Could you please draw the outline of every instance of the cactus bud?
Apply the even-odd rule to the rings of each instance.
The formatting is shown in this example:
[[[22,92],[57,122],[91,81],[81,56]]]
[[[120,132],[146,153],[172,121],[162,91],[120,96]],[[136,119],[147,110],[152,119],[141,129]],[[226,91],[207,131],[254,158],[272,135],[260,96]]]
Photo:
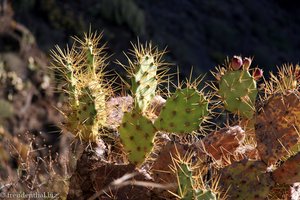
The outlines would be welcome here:
[[[259,80],[263,75],[263,70],[258,68],[256,68],[253,73],[253,75],[252,75],[255,80]]]
[[[246,70],[248,70],[252,62],[252,59],[248,57],[245,57],[243,60],[243,68]]]
[[[233,56],[233,58],[231,60],[230,67],[234,70],[239,70],[243,64],[242,58],[239,56]]]

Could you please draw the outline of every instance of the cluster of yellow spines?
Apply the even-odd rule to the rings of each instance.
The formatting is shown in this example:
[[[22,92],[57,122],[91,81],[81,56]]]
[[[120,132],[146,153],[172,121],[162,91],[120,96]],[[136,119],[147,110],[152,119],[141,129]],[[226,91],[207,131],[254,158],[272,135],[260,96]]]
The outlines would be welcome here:
[[[151,101],[157,93],[159,86],[164,80],[167,75],[168,69],[168,64],[163,62],[162,57],[165,53],[165,51],[160,51],[150,43],[146,43],[145,45],[140,44],[138,40],[137,45],[132,44],[133,48],[129,53],[133,58],[133,59],[126,55],[129,65],[126,65],[119,63],[126,71],[131,81],[130,89],[133,97],[135,105],[135,109],[139,110],[145,115],[151,115],[149,107]]]
[[[106,100],[112,92],[110,84],[106,79],[105,69],[107,56],[104,51],[105,49],[105,45],[99,47],[99,45],[102,34],[93,33],[85,34],[83,41],[76,37],[74,39],[75,41],[70,49],[68,46],[63,52],[57,45],[56,47],[56,51],[52,51],[52,56],[54,61],[53,67],[61,72],[66,83],[65,91],[69,96],[69,108],[63,112],[67,119],[66,126],[68,130],[77,136],[82,140],[87,141],[96,141],[101,132],[100,130],[106,126],[106,118],[107,114],[106,109]]]

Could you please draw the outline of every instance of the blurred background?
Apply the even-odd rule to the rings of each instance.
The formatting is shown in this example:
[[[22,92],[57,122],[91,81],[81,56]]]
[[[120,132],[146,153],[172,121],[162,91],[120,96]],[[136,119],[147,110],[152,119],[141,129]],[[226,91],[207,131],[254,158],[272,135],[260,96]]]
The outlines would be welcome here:
[[[191,66],[195,67],[196,73],[206,72],[224,61],[225,57],[236,54],[246,56],[255,56],[254,63],[265,69],[271,69],[286,62],[299,63],[300,47],[300,17],[298,13],[300,6],[299,1],[283,0],[240,1],[232,0],[224,1],[212,0],[208,1],[200,0],[153,0],[149,1],[141,0],[79,0],[75,2],[70,0],[61,1],[55,0],[14,0],[13,5],[16,20],[26,26],[34,35],[40,48],[46,53],[56,44],[63,45],[70,40],[70,36],[80,35],[91,26],[93,30],[104,31],[104,40],[108,42],[110,52],[115,54],[113,58],[123,59],[122,52],[130,48],[130,41],[136,42],[137,36],[143,40],[150,40],[161,48],[168,47],[168,59],[177,64],[184,73],[188,73]]]
[[[104,36],[103,42],[108,42],[108,53],[112,55],[110,69],[122,70],[113,61],[117,59],[126,64],[124,53],[131,48],[130,42],[136,43],[138,37],[142,41],[150,41],[161,49],[167,48],[168,52],[164,58],[179,67],[182,77],[188,76],[193,65],[195,76],[208,72],[218,65],[223,63],[225,58],[235,55],[254,56],[254,66],[258,65],[266,71],[273,70],[284,63],[298,63],[300,56],[300,2],[288,0],[262,0],[258,1],[248,0],[241,1],[231,0],[224,1],[212,0],[93,0],[66,0],[62,1],[54,0],[0,0],[0,142],[0,180],[6,180],[13,175],[10,169],[2,166],[11,166],[18,167],[16,159],[10,155],[22,156],[23,146],[25,154],[31,148],[36,149],[43,147],[44,151],[38,151],[39,155],[51,151],[54,155],[58,152],[65,155],[62,146],[66,146],[66,141],[60,134],[60,124],[63,118],[56,108],[62,108],[61,96],[55,92],[54,86],[50,84],[53,78],[48,69],[50,61],[49,51],[57,44],[63,48],[72,42],[70,36],[82,36],[91,26],[93,31],[103,32]]]

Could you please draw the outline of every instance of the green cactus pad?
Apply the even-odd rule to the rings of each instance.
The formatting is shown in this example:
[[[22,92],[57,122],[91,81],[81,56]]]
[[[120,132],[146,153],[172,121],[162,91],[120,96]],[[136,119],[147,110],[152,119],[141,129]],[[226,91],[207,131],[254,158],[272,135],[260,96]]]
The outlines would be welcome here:
[[[195,200],[193,199],[201,200],[216,200],[216,195],[213,191],[209,190],[196,189],[195,186],[198,185],[194,183],[193,175],[193,171],[192,171],[187,163],[183,163],[178,165],[178,170],[177,174],[178,178],[178,193],[182,200]]]
[[[233,163],[230,165],[220,170],[220,174],[221,176],[220,180],[219,185],[224,191],[228,190],[227,194],[229,199],[240,200],[259,200],[266,199],[273,184],[274,184],[269,173],[265,173],[267,168],[266,164],[260,161],[250,161],[245,159],[241,161]]]
[[[95,99],[91,94],[89,89],[88,88],[84,88],[86,89],[83,89],[81,94],[79,97],[79,103],[77,113],[76,112],[79,122],[83,124],[92,125],[94,122],[95,117],[97,113],[95,106]]]
[[[96,138],[98,134],[98,126],[96,118],[97,118],[97,112],[95,104],[95,99],[91,94],[90,90],[87,88],[83,88],[85,89],[82,89],[81,93],[78,97],[78,104],[75,109],[73,107],[73,111],[76,117],[76,123],[73,121],[74,116],[69,116],[69,121],[75,123],[71,123],[73,124],[77,124],[79,138],[84,140],[87,141],[95,141]]]
[[[134,95],[136,104],[136,107],[143,112],[146,110],[150,102],[155,95],[155,93],[158,83],[157,78],[156,80],[157,74],[157,67],[158,66],[154,65],[154,60],[153,56],[147,55],[146,55],[142,57],[137,65],[135,70],[135,74],[133,74],[132,81],[132,91]]]
[[[186,88],[184,89],[178,89],[171,97],[167,99],[165,106],[163,107],[159,116],[155,122],[155,127],[159,130],[180,134],[187,133],[198,130],[200,124],[204,121],[204,117],[205,117],[209,114],[208,107],[208,101],[206,100],[204,95],[200,93],[196,90],[191,88]]]
[[[178,168],[179,168],[177,173],[178,177],[178,193],[183,200],[189,200],[193,199],[194,195],[193,181],[192,172],[189,167],[188,165],[183,163],[184,164],[180,164]]]
[[[143,116],[142,114],[134,110],[135,111],[125,113],[123,117],[122,123],[119,129],[121,141],[125,148],[128,154],[129,161],[134,164],[138,165],[144,162],[145,159],[153,147],[153,141],[156,130],[151,121]]]
[[[106,73],[103,71],[106,65],[106,57],[103,51],[105,46],[99,47],[99,42],[102,36],[95,33],[85,34],[83,41],[80,38],[74,37],[75,42],[71,48],[66,48],[66,50],[62,50],[58,47],[56,47],[56,51],[52,51],[52,55],[54,59],[53,67],[59,71],[66,82],[66,91],[69,95],[69,106],[66,111],[62,111],[67,119],[66,126],[67,129],[80,139],[89,142],[95,142],[101,134],[105,134],[104,128],[106,127],[106,118],[107,114],[106,109],[106,101],[112,89],[110,87],[110,83],[105,80]]]
[[[225,109],[229,111],[240,115],[247,118],[252,118],[255,110],[254,108],[256,97],[258,92],[257,89],[256,82],[250,74],[249,71],[243,70],[239,70],[235,71],[228,71],[222,76],[219,84],[219,88],[218,92],[221,97],[224,101]]]

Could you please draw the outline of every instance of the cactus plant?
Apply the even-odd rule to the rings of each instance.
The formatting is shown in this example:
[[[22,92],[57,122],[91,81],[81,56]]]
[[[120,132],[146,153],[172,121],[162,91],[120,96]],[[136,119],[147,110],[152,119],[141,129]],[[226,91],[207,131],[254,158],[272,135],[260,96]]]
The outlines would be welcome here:
[[[216,200],[219,195],[217,189],[218,185],[217,181],[213,180],[214,187],[210,188],[207,184],[205,184],[202,178],[202,174],[206,170],[204,166],[201,162],[195,163],[193,160],[193,156],[190,152],[186,152],[186,153],[183,157],[177,153],[177,158],[172,157],[173,163],[172,170],[176,175],[177,179],[178,189],[177,194],[172,193],[179,198],[185,200],[194,200],[192,199],[201,200]]]
[[[67,83],[66,89],[69,94],[69,109],[63,112],[67,118],[67,128],[79,138],[93,143],[97,141],[101,135],[104,128],[109,128],[113,131],[112,138],[116,144],[119,140],[131,167],[128,172],[136,170],[143,171],[154,179],[139,174],[139,180],[152,180],[151,184],[160,187],[155,182],[168,184],[177,180],[177,189],[170,189],[169,193],[181,199],[220,199],[226,195],[231,199],[267,199],[275,191],[281,193],[286,192],[286,187],[283,191],[276,190],[279,186],[291,184],[298,180],[299,167],[297,167],[299,146],[300,114],[299,83],[300,71],[299,66],[286,66],[279,70],[279,75],[270,74],[271,81],[264,80],[265,86],[259,94],[257,82],[263,75],[263,71],[258,68],[250,70],[252,59],[235,56],[214,74],[218,81],[218,85],[213,86],[216,91],[215,95],[222,99],[225,109],[240,116],[230,119],[227,128],[216,127],[214,131],[204,137],[195,137],[191,140],[184,141],[183,137],[192,133],[196,133],[203,128],[203,124],[216,107],[210,105],[211,99],[203,90],[198,91],[198,82],[188,82],[177,87],[175,92],[171,93],[164,99],[159,95],[160,83],[168,70],[161,60],[164,52],[160,52],[150,44],[133,46],[133,61],[128,56],[129,66],[122,65],[128,73],[132,84],[127,84],[133,97],[119,97],[117,106],[109,106],[108,103],[115,103],[115,99],[111,97],[110,83],[105,80],[105,56],[102,52],[103,48],[96,48],[100,38],[93,34],[88,34],[83,42],[75,37],[76,44],[64,52],[57,47],[57,52],[53,52],[56,63],[55,67],[61,71]],[[129,163],[121,159],[115,159],[116,165],[109,159],[109,155],[102,154],[101,161],[89,159],[91,152],[83,153],[80,167],[88,158],[90,166],[108,166],[119,171],[120,165]],[[159,197],[170,198],[166,194],[154,189],[144,189],[149,190]],[[254,133],[253,142],[249,149],[249,128]],[[104,151],[110,153],[110,144],[104,141]],[[75,184],[79,185],[77,181],[73,181],[70,187]],[[244,130],[238,125],[246,124]],[[178,158],[173,157],[176,150]],[[169,167],[171,159],[174,165]],[[86,178],[81,185],[90,178]],[[91,180],[89,184],[95,184]],[[83,171],[80,176],[85,175]]]
[[[165,106],[162,109],[158,117],[153,124],[150,120],[143,116],[140,111],[134,110],[129,113],[125,113],[122,124],[119,130],[122,139],[124,138],[133,137],[136,135],[145,134],[147,133],[147,137],[144,139],[134,140],[135,145],[144,147],[144,144],[148,142],[152,142],[156,131],[160,131],[172,133],[188,133],[199,129],[199,124],[204,121],[207,116],[209,112],[208,107],[208,100],[205,99],[204,95],[200,93],[195,89],[189,88],[183,89],[177,89],[173,96],[167,99]],[[147,145],[142,156],[138,160],[132,159],[128,159],[139,164],[144,161],[145,153],[147,153],[152,149]],[[129,140],[122,140],[122,142],[128,152],[129,150],[130,158],[133,153],[136,154],[136,151],[133,152],[128,146],[132,146],[131,145]],[[141,127],[141,125],[146,123],[150,125],[144,128],[129,128],[130,132],[127,129],[128,122],[131,125]],[[139,120],[144,120],[148,122],[139,122]],[[183,122],[182,119],[186,119]],[[132,116],[130,120],[130,116]]]
[[[259,161],[251,161],[246,159],[239,162],[235,162],[225,168],[221,169],[221,174],[220,185],[224,188],[228,188],[228,192],[227,195],[232,199],[240,200],[257,199],[265,199],[268,195],[271,186],[274,184],[271,178],[271,174],[266,173],[266,166],[263,162]]]
[[[258,114],[256,118],[256,137],[258,141],[258,149],[263,160],[270,165],[270,164],[274,164],[280,159],[289,154],[289,151],[297,150],[300,140],[299,132],[300,128],[299,126],[300,122],[300,101],[299,96],[292,92],[285,95],[275,95],[269,98],[264,106]]]
[[[158,130],[162,130],[162,131],[181,134],[188,133],[195,131],[199,129],[199,125],[203,122],[209,113],[208,106],[208,101],[204,95],[200,93],[195,89],[191,88],[185,88],[183,89],[179,89],[169,98],[167,100],[159,116],[155,122],[155,126]]]
[[[155,110],[151,109],[150,103],[157,93],[158,85],[162,80],[168,70],[168,68],[162,66],[163,64],[161,61],[164,52],[160,52],[149,43],[144,46],[139,44],[135,46],[133,51],[135,58],[134,62],[129,59],[129,67],[121,64],[126,70],[128,72],[131,79],[131,89],[134,99],[134,109],[130,112],[124,115],[122,124],[119,129],[123,144],[129,155],[129,161],[138,164],[142,163],[151,149],[150,146],[154,138],[155,132],[162,131],[172,133],[179,133],[183,134],[198,130],[201,123],[205,121],[209,113],[208,104],[208,98],[201,92],[197,91],[198,82],[187,83],[187,88],[178,87],[176,91],[172,96],[168,98],[165,104],[162,108],[157,119],[153,120],[154,124],[151,123],[149,114]],[[136,146],[133,148],[143,147],[145,151],[138,150],[137,152],[140,152],[139,158],[133,158],[138,153],[130,147],[133,141],[129,141],[128,138],[133,138],[137,135],[142,135],[147,133],[147,137],[139,140],[133,140]],[[138,125],[140,127],[139,123],[144,124],[144,122],[138,122],[135,120],[142,120],[150,124],[147,128],[140,130],[136,128],[128,131],[128,123],[134,126]],[[181,120],[185,118],[185,122]],[[128,116],[135,116],[131,118]]]
[[[97,115],[97,111],[95,105],[95,97],[92,96],[89,88],[83,88],[80,92],[79,90],[78,99],[78,103],[76,107],[74,108],[73,106],[73,111],[75,111],[74,116],[70,116],[70,117],[74,117],[77,122],[76,127],[77,130],[78,128],[78,133],[79,138],[88,140],[93,141],[97,140],[96,139],[96,134],[89,134],[92,133],[97,133],[98,131],[98,127],[96,122],[95,122]],[[72,125],[72,123],[69,124]]]
[[[230,63],[228,60],[225,64],[225,68],[223,67],[218,69],[218,72],[214,73],[214,75],[218,81],[218,86],[213,86],[222,100],[224,104],[225,109],[246,118],[251,119],[255,112],[255,102],[258,92],[257,88],[257,84],[255,78],[250,74],[249,69],[251,62],[249,58],[246,59],[248,62],[243,65],[241,57],[235,56]]]
[[[125,148],[125,149],[129,154],[129,161],[135,164],[141,164],[146,158],[149,153],[152,149],[153,145],[153,141],[156,130],[151,121],[136,111],[131,111],[133,112],[128,112],[124,114],[123,120],[121,125],[119,129],[121,141]]]
[[[156,47],[153,47],[151,43],[147,43],[143,45],[139,43],[137,45],[133,45],[133,49],[131,53],[134,55],[134,59],[132,61],[127,55],[129,66],[124,65],[119,62],[119,63],[128,73],[128,75],[131,79],[131,86],[130,90],[135,100],[135,108],[140,111],[144,114],[146,114],[147,109],[152,99],[156,95],[158,87],[161,81],[163,81],[164,76],[168,70],[166,64],[162,62],[162,57],[165,52],[164,51],[160,52]]]
[[[139,63],[138,61],[138,66],[136,66],[136,72],[133,78],[132,79],[132,90],[135,97],[136,103],[138,108],[143,112],[145,112],[151,100],[155,95],[156,90],[157,86],[156,74],[157,72],[157,66],[155,66],[153,56],[147,55],[145,55],[141,57]]]
[[[291,157],[275,170],[274,171],[272,174],[273,177],[276,182],[276,183],[283,184],[292,184],[300,181],[300,168],[299,164],[300,158],[300,153],[295,154],[297,155]]]
[[[180,170],[178,172],[178,192],[180,195],[181,199],[185,200],[189,200],[194,198],[194,194],[195,194],[193,186],[193,176],[192,172],[187,164],[182,164],[179,166]]]
[[[124,120],[120,128],[120,132],[121,138],[126,138],[142,134],[147,134],[147,137],[144,139],[134,140],[135,144],[139,147],[146,147],[143,154],[138,160],[130,159],[130,160],[136,162],[134,163],[139,164],[144,161],[145,155],[151,150],[149,145],[145,146],[145,143],[153,141],[153,137],[155,136],[155,132],[160,131],[172,133],[181,133],[181,134],[190,132],[195,131],[199,129],[199,124],[204,121],[207,116],[209,112],[208,107],[208,100],[205,99],[204,95],[200,93],[195,89],[189,88],[184,89],[177,89],[173,96],[167,99],[165,106],[162,109],[158,117],[154,122],[154,124],[148,119],[143,117],[140,111],[134,110],[130,113],[125,113],[123,120]],[[139,123],[144,124],[146,123],[150,125],[144,129],[137,128],[130,130],[130,133],[128,132],[127,127],[128,122],[132,125],[140,127]],[[129,140],[121,140],[125,148],[131,146]],[[130,148],[125,149],[129,152],[130,157],[134,152]],[[140,120],[144,120],[148,122],[138,122]],[[129,116],[133,116],[131,120]],[[182,119],[186,119],[183,122]]]
[[[263,99],[256,118],[255,131],[258,144],[258,149],[263,160],[270,165],[275,163],[280,159],[282,159],[287,156],[292,152],[297,152],[299,148],[300,136],[299,137],[300,123],[300,103],[298,87],[299,87],[299,81],[296,77],[296,72],[299,67],[287,66],[283,66],[283,68],[279,71],[277,76],[271,73],[271,81],[266,83],[266,95]]]
[[[105,62],[106,58],[103,51],[106,46],[98,47],[102,35],[90,33],[85,35],[84,41],[78,38],[74,38],[76,42],[73,45],[71,49],[67,48],[64,52],[58,47],[56,47],[56,51],[52,51],[52,55],[55,62],[53,64],[54,69],[61,71],[63,77],[67,84],[66,92],[69,94],[69,109],[68,109],[62,113],[67,117],[66,127],[80,139],[86,141],[96,141],[100,134],[98,130],[102,130],[106,125],[106,118],[107,112],[105,106],[108,96],[111,92],[110,83],[105,81],[105,74],[104,70],[106,65]]]

